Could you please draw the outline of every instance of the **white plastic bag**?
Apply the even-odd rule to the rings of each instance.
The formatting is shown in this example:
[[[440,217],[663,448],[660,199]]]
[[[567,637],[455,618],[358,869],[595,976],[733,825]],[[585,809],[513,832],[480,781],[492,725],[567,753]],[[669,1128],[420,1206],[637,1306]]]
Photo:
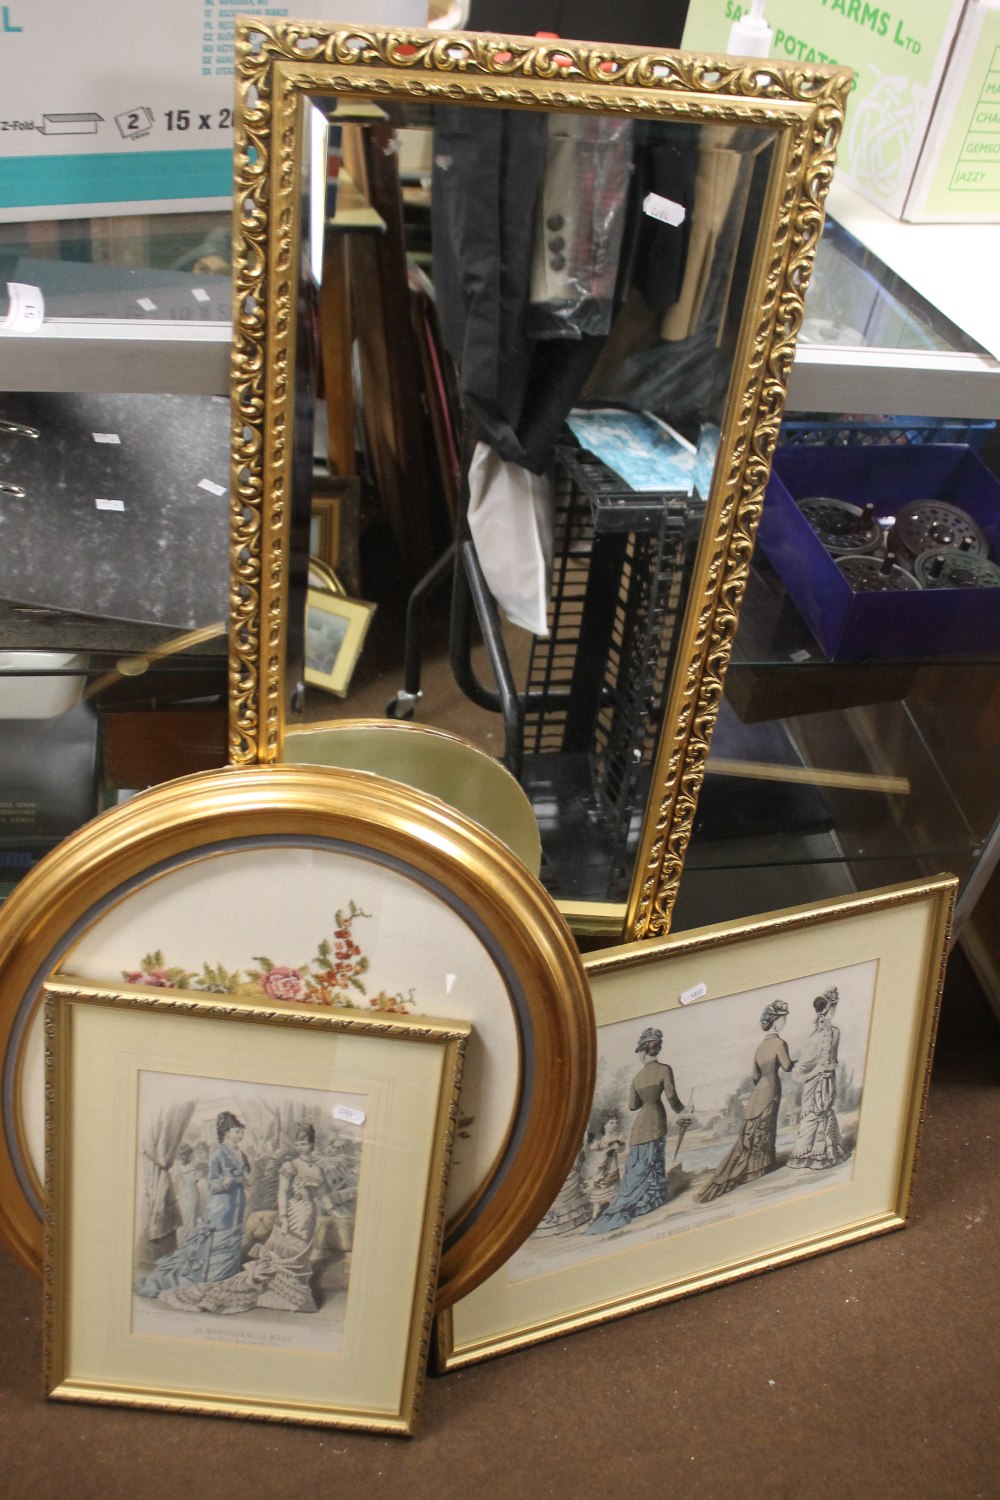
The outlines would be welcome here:
[[[551,481],[503,459],[488,445],[481,442],[476,446],[470,467],[468,520],[480,565],[493,597],[511,622],[543,638],[548,635],[547,609],[553,554],[553,497]]]

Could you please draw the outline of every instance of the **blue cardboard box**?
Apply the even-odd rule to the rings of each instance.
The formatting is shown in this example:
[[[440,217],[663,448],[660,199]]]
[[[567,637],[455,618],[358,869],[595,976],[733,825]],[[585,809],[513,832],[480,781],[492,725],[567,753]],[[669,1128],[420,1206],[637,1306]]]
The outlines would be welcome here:
[[[1000,483],[969,446],[944,444],[909,447],[789,447],[776,450],[757,540],[827,657],[834,660],[908,659],[1000,649],[1000,588],[937,589],[855,593],[795,503],[819,494],[863,507],[871,502],[879,519],[895,515],[899,508],[919,500],[940,499],[961,507],[975,519],[989,540],[992,560],[1000,562]]]

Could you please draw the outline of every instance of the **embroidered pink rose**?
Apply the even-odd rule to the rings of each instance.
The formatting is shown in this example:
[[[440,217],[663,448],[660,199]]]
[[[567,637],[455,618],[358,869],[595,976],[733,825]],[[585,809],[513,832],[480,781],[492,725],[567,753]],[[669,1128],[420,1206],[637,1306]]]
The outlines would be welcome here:
[[[288,1001],[300,998],[305,994],[305,988],[299,969],[286,966],[275,966],[261,976],[261,985],[266,994],[275,1000]]]
[[[124,976],[127,982],[145,985],[151,987],[176,988],[176,983],[170,978],[166,968],[154,968],[149,970],[127,971]]]

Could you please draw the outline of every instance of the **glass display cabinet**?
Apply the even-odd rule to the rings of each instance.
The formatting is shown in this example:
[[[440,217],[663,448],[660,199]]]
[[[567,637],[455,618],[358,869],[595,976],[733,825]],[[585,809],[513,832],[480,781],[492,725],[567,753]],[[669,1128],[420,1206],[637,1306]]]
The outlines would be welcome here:
[[[910,649],[884,648],[875,638],[861,660],[828,660],[768,557],[759,537],[674,917],[674,930],[951,870],[961,878],[955,932],[970,914],[1000,855],[1000,652],[986,640],[982,649],[939,654],[942,644],[915,634]],[[834,220],[827,221],[798,348],[781,440],[786,446],[824,445],[830,485],[845,447],[867,446],[873,464],[891,448],[966,443],[997,465],[994,417],[1000,407],[999,367],[989,354],[909,287]]]
[[[996,861],[1000,741],[1000,652],[918,659],[889,658],[848,663],[827,662],[773,568],[758,554],[748,590],[674,917],[675,930],[949,871],[962,879],[956,931]]]
[[[0,333],[0,513],[20,525],[43,568],[21,568],[9,551],[0,592],[0,887],[6,888],[61,837],[123,792],[225,761],[228,392],[230,343],[227,216],[201,214],[86,223],[0,226],[0,280],[41,286],[47,314],[38,334]],[[951,869],[962,878],[958,921],[970,910],[997,860],[1000,770],[1000,650],[828,661],[766,556],[757,549],[673,921],[675,930]],[[901,282],[834,221],[827,221],[793,370],[781,441],[798,445],[946,441],[988,445],[1000,389],[1000,365]],[[134,450],[131,491],[139,510],[142,468],[176,524],[142,545],[92,522],[121,519],[123,512],[96,510],[94,502],[118,500],[106,456],[122,444],[97,444],[93,434],[127,426],[128,397],[145,408],[162,433]],[[80,439],[85,459],[101,458],[84,483],[90,537],[70,513],[45,531],[15,491],[36,488],[48,464],[57,490],[80,480],[85,464],[15,429],[45,426],[46,405]],[[207,576],[196,608],[158,615],[151,601],[158,560],[192,540]],[[464,701],[443,668],[437,683],[446,701],[437,722],[499,755],[503,734],[495,718]],[[378,718],[402,682],[380,659],[374,626],[370,656],[343,711]],[[78,585],[101,567],[131,586],[132,604],[96,605]],[[514,664],[529,672],[532,643],[524,633],[504,631]],[[423,643],[432,685],[440,641],[433,616]],[[364,593],[378,553],[346,563]],[[322,719],[331,701],[310,688],[305,717]],[[318,471],[314,528],[321,535],[324,486]],[[318,424],[319,471],[332,429]],[[409,186],[419,228],[420,196],[417,179]]]

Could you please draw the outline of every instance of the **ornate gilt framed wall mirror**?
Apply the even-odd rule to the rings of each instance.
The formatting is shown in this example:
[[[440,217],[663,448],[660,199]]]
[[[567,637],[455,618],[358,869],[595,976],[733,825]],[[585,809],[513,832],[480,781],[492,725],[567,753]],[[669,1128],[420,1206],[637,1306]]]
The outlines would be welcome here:
[[[281,760],[305,719],[397,715],[470,737],[513,770],[540,823],[543,880],[579,930],[645,938],[666,932],[721,694],[850,83],[849,70],[458,33],[389,32],[314,23],[244,21],[237,30],[234,556],[231,759],[240,764]],[[346,593],[377,607],[346,696],[317,703],[304,692],[309,558],[334,504],[344,534],[362,530],[362,555],[341,558]],[[547,551],[552,565],[541,594],[534,562]],[[325,444],[326,475],[316,476],[317,432]],[[438,663],[438,615],[451,613]]]

